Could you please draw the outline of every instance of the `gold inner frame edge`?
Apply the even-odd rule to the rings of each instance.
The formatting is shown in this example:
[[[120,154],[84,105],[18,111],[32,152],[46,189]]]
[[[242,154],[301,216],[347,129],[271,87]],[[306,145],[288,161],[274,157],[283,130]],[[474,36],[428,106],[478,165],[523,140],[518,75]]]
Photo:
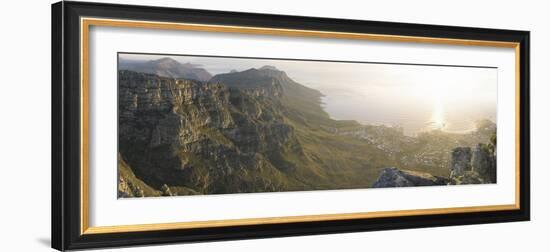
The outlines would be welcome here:
[[[361,219],[406,216],[427,215],[514,210],[520,209],[520,151],[519,147],[520,135],[519,108],[520,98],[519,94],[520,82],[520,43],[513,42],[424,37],[340,32],[334,32],[311,30],[284,29],[242,26],[211,25],[190,23],[176,23],[130,20],[92,18],[82,17],[80,21],[81,91],[81,178],[80,201],[81,215],[80,235],[95,234],[167,230],[252,225],[341,220]],[[114,226],[102,226],[90,227],[89,222],[89,68],[89,30],[91,26],[118,27],[192,31],[284,36],[366,40],[375,41],[421,43],[472,46],[515,48],[516,124],[515,204],[480,206],[406,210],[352,213],[309,215],[238,219],[199,221],[147,224],[138,224]]]

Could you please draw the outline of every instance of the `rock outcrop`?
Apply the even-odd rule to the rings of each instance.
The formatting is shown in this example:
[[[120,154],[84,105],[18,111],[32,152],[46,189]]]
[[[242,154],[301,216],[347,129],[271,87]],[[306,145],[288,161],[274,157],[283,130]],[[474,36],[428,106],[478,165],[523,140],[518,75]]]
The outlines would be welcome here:
[[[470,147],[458,147],[453,150],[451,156],[451,161],[450,174],[451,184],[471,184],[496,183],[496,156],[493,145],[492,143],[486,144],[479,143],[472,152]]]
[[[472,170],[478,173],[484,181],[489,181],[492,183],[496,182],[496,157],[493,150],[491,149],[491,145],[483,144],[478,144],[473,153],[472,162]]]
[[[451,156],[451,160],[450,175],[451,177],[456,176],[458,176],[464,174],[464,172],[472,170],[471,169],[471,161],[472,155],[471,148],[469,147],[457,147],[452,151]]]
[[[142,189],[138,186],[127,180],[121,176],[119,176],[118,191],[118,197],[120,198],[135,197],[143,197],[144,193]]]
[[[434,176],[428,173],[417,172],[415,171],[401,170],[392,166],[391,168],[385,168],[381,171],[380,175],[376,181],[372,186],[374,188],[397,187],[427,186],[442,185],[447,185],[449,181],[447,178],[440,177]]]

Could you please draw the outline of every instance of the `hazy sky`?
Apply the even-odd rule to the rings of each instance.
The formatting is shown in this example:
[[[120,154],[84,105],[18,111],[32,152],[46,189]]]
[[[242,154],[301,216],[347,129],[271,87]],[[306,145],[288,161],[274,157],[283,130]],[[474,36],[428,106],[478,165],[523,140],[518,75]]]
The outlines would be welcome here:
[[[252,59],[205,57],[168,56],[182,63],[190,63],[200,65],[214,75],[235,70],[239,71],[271,65],[287,73],[289,77],[306,86],[319,90],[325,95],[323,99],[325,109],[333,119],[353,119],[363,123],[395,125],[402,126],[407,134],[413,135],[422,130],[438,128],[448,131],[467,131],[473,129],[476,120],[485,119],[496,121],[497,81],[497,70],[493,68],[426,66],[420,66],[393,64],[353,63]],[[122,59],[145,60],[157,59],[167,56],[119,54]]]

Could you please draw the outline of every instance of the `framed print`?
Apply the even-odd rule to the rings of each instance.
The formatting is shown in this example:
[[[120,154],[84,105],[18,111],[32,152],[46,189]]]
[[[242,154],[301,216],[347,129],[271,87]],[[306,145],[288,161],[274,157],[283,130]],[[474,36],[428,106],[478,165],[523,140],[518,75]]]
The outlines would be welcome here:
[[[94,3],[62,2],[52,5],[52,248],[63,250],[177,242],[189,242],[488,223],[529,220],[529,32],[505,30],[274,15]]]

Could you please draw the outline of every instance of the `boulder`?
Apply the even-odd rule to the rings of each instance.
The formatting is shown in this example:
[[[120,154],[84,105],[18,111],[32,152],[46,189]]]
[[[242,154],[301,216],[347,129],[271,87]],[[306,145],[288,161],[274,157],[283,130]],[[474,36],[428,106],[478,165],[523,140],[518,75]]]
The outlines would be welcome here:
[[[174,195],[171,191],[169,187],[165,184],[161,187],[162,196],[174,196]]]
[[[446,178],[441,177],[430,175],[432,174],[427,173],[405,170],[401,170],[394,167],[384,168],[381,172],[378,178],[372,186],[374,188],[397,187],[425,186],[443,185],[447,185],[450,181]]]
[[[119,174],[119,179],[117,191],[118,191],[118,195],[117,193],[118,198],[139,197],[144,197],[144,191],[137,185],[128,180],[126,180],[121,176]]]

